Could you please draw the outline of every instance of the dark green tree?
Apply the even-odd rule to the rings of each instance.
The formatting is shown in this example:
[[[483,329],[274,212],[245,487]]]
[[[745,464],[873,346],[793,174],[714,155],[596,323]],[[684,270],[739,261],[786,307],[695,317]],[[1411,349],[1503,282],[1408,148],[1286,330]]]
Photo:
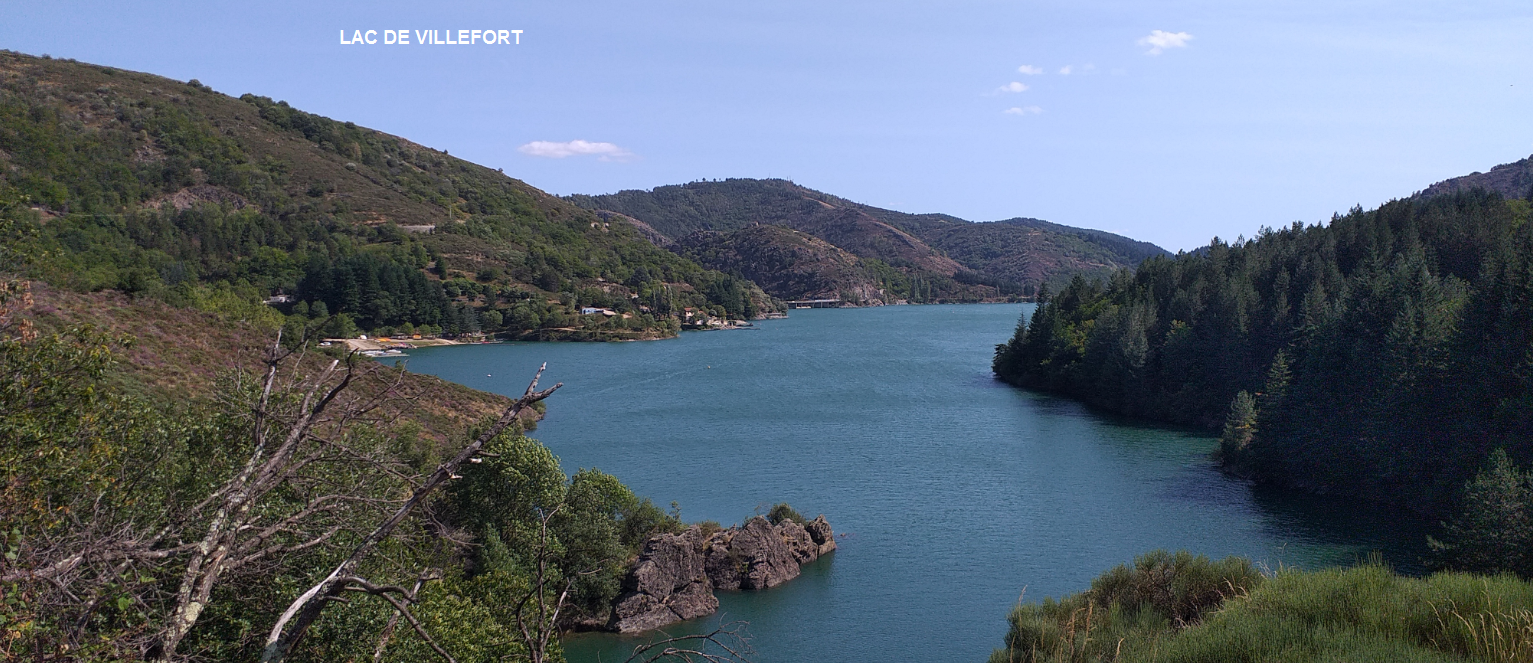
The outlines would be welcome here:
[[[1441,567],[1480,573],[1513,572],[1525,578],[1533,578],[1533,476],[1517,468],[1502,448],[1492,451],[1485,468],[1464,486],[1460,514],[1443,525],[1442,538],[1429,540],[1436,562]]]

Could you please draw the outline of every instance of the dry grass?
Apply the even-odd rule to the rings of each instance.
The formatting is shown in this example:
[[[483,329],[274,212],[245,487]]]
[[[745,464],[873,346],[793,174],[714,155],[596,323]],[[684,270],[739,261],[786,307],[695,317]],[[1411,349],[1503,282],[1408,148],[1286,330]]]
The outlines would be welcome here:
[[[1493,601],[1487,592],[1484,609],[1463,611],[1451,601],[1445,606],[1432,605],[1443,633],[1450,639],[1458,641],[1471,657],[1492,663],[1533,663],[1533,612],[1528,609],[1506,609]]]

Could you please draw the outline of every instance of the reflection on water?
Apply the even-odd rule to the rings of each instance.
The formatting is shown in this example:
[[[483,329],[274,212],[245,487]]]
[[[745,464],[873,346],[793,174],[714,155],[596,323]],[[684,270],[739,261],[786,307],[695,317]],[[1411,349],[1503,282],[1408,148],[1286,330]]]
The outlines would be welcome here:
[[[761,322],[759,331],[700,332],[661,342],[597,344],[514,344],[413,351],[410,368],[482,389],[517,394],[540,361],[550,364],[545,379],[564,382],[536,436],[561,457],[566,471],[599,466],[658,503],[680,502],[684,519],[735,523],[782,500],[808,515],[824,512],[842,538],[838,552],[805,568],[803,577],[767,592],[721,593],[721,615],[669,630],[673,634],[746,619],[760,663],[804,661],[982,660],[1001,642],[1007,612],[1025,588],[1030,599],[1079,591],[1104,570],[1154,548],[1186,549],[1212,556],[1245,555],[1273,567],[1347,564],[1377,549],[1402,571],[1418,569],[1423,529],[1355,505],[1255,488],[1218,472],[1207,459],[1217,441],[1195,431],[1141,425],[1094,413],[1075,402],[1005,387],[989,377],[993,346],[1009,336],[1024,304],[793,311],[791,319]],[[570,636],[565,647],[570,661],[623,661],[637,641],[604,634]]]
[[[1308,544],[1295,550],[1295,559],[1279,560],[1291,565],[1306,568],[1329,564],[1353,564],[1363,561],[1372,553],[1382,553],[1387,563],[1399,573],[1418,576],[1427,572],[1423,560],[1428,551],[1426,541],[1431,531],[1429,522],[1412,514],[1402,512],[1397,508],[1345,499],[1317,496],[1258,485],[1251,490],[1252,499],[1262,513],[1273,538],[1288,537]],[[1318,558],[1302,556],[1311,547],[1334,549],[1340,553]]]

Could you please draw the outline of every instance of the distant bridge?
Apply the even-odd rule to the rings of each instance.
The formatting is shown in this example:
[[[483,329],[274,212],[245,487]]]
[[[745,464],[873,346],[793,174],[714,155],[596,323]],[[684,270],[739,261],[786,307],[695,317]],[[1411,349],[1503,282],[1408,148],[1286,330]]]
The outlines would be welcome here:
[[[816,299],[812,300],[792,300],[784,302],[790,308],[828,308],[839,307],[843,302],[839,299]]]

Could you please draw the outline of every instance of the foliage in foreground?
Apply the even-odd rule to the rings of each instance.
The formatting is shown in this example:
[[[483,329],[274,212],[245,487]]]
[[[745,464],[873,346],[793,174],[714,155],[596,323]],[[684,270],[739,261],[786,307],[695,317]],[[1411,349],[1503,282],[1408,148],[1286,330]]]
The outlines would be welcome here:
[[[1132,661],[1203,663],[1345,661],[1470,661],[1533,662],[1533,583],[1513,577],[1442,573],[1419,579],[1403,577],[1378,564],[1310,572],[1285,570],[1264,578],[1247,560],[1231,557],[1217,562],[1183,552],[1172,554],[1158,551],[1138,558],[1132,567],[1120,566],[1095,580],[1090,590],[1060,599],[1020,605],[1012,611],[1004,648],[994,651],[990,663]]]
[[[369,415],[370,397],[347,399],[347,390],[306,429],[294,423],[313,410],[306,392],[325,394],[351,378],[307,376],[302,360],[286,366],[267,397],[259,381],[237,373],[222,381],[215,401],[178,404],[115,392],[107,386],[123,339],[108,339],[85,327],[40,335],[20,313],[28,300],[25,283],[2,281],[0,286],[0,522],[4,522],[0,579],[0,658],[67,661],[132,660],[257,660],[282,609],[356,550],[379,522],[398,510],[449,452]],[[285,660],[425,661],[439,656],[390,601],[401,601],[427,634],[458,661],[560,660],[557,632],[579,620],[601,617],[625,562],[649,532],[676,528],[674,520],[610,476],[591,469],[567,477],[548,449],[512,429],[495,436],[442,492],[415,509],[347,574],[363,581],[327,608]],[[242,468],[261,468],[244,483]]]

